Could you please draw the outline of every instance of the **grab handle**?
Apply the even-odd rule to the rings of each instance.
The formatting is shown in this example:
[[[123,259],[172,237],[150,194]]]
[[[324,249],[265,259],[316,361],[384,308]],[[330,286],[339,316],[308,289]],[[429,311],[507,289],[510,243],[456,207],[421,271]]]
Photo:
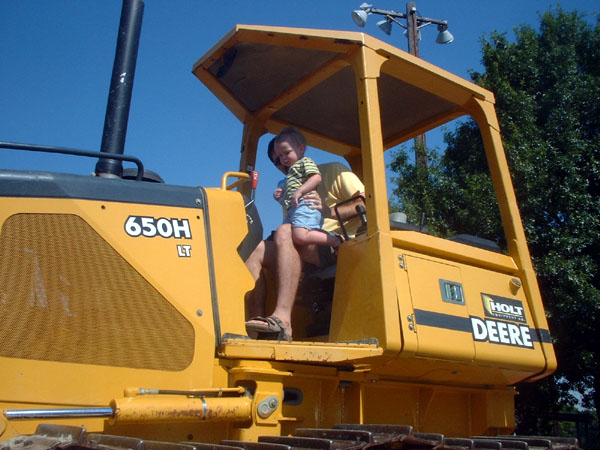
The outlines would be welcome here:
[[[240,172],[227,172],[222,176],[221,189],[224,190],[230,190],[244,183],[250,179],[250,175],[248,173]],[[238,180],[227,186],[227,180],[231,177],[237,177]]]

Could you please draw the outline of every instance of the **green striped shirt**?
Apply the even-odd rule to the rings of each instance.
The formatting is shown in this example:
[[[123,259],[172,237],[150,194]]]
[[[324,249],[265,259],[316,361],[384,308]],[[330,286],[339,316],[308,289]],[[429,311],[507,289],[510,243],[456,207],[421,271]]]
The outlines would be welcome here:
[[[297,161],[288,169],[288,173],[286,179],[284,199],[287,210],[291,207],[291,200],[294,194],[308,179],[311,175],[320,174],[320,172],[315,162],[310,157],[303,157]]]

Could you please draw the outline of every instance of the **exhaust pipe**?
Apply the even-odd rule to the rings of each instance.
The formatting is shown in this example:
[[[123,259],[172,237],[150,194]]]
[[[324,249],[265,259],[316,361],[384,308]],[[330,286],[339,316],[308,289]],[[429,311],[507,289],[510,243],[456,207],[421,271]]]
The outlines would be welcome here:
[[[143,0],[123,0],[121,16],[110,88],[105,118],[101,147],[101,152],[109,154],[123,154],[124,150],[129,112],[135,72],[144,7]],[[121,161],[108,158],[100,158],[96,165],[95,171],[97,176],[104,177],[121,177],[123,172]]]

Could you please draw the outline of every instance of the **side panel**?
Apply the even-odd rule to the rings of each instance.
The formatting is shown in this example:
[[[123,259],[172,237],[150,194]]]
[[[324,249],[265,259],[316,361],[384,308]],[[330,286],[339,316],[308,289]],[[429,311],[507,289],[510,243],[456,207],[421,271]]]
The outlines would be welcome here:
[[[208,250],[206,209],[200,190],[154,185],[148,192],[153,195],[139,194],[140,203],[135,203],[135,183],[116,184],[107,190],[75,194],[71,183],[54,180],[45,190],[49,198],[6,196],[7,184],[1,184],[0,211],[0,313],[3,319],[0,329],[0,409],[58,408],[108,406],[112,399],[123,397],[125,388],[168,389],[188,390],[213,387],[215,343],[210,265],[215,265]],[[84,425],[89,432],[126,433],[149,439],[184,440],[202,430],[206,440],[217,440],[227,437],[227,424],[209,426],[185,424],[162,426],[135,425],[122,430],[102,419],[53,419],[54,423]],[[35,432],[38,421],[9,421],[2,437]],[[227,295],[237,294],[243,303],[243,288],[231,283]],[[229,244],[219,250],[231,250],[236,258],[236,233]],[[125,187],[130,191],[121,200],[119,192]],[[99,180],[82,176],[93,185]],[[173,205],[152,203],[169,203],[168,197],[174,198]],[[106,198],[102,200],[91,199],[95,195]]]
[[[224,334],[246,335],[245,324],[245,308],[244,297],[247,292],[254,288],[254,281],[250,273],[245,266],[237,250],[247,232],[247,220],[242,196],[238,193],[219,189],[206,189],[207,207],[209,217],[210,237],[212,252],[212,259],[214,264],[215,292],[214,296],[217,303],[215,320],[218,320],[220,333],[217,337],[218,343]]]
[[[468,309],[464,301],[454,301],[442,299],[441,287],[448,283],[453,283],[456,287],[464,285],[459,267],[448,263],[434,261],[417,256],[407,255],[398,255],[398,261],[402,260],[408,273],[410,294],[413,305],[414,315],[412,319],[418,338],[418,344],[417,355],[461,361],[470,361],[474,359],[475,353],[472,337],[460,329],[462,323],[468,322]],[[423,321],[429,325],[421,327]]]
[[[409,326],[403,326],[406,335],[413,335],[417,342],[416,348],[407,348],[398,361],[394,361],[383,373],[403,377],[408,376],[423,380],[440,381],[447,380],[449,376],[461,384],[487,384],[498,385],[513,384],[543,370],[546,363],[541,346],[549,337],[548,330],[536,330],[524,289],[508,256],[413,232],[394,232],[396,270],[395,274],[401,320]],[[416,356],[407,366],[406,357]],[[403,234],[410,233],[410,240],[403,238]],[[429,244],[435,251],[426,251]]]

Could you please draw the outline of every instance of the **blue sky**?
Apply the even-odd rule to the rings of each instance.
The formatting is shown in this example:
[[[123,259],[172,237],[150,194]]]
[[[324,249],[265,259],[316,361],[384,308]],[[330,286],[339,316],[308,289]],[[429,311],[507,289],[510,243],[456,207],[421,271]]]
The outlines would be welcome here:
[[[218,186],[224,171],[237,170],[242,126],[191,73],[192,64],[236,24],[272,25],[357,31],[350,14],[363,0],[246,1],[146,0],[125,152],[141,158],[145,167],[158,173],[170,184],[212,187]],[[98,150],[100,146],[121,7],[120,0],[0,0],[0,56],[0,140]],[[538,27],[538,14],[557,4],[553,1],[537,0],[513,1],[417,0],[418,15],[447,20],[456,41],[447,45],[435,44],[436,31],[433,26],[423,29],[419,47],[422,58],[468,80],[470,70],[480,70],[480,38],[494,30],[505,31],[513,38],[512,28],[523,23]],[[89,158],[0,150],[0,167],[90,174],[97,162]],[[257,196],[257,203],[266,233],[279,224],[281,213],[271,195],[279,175],[267,161],[264,150],[269,137],[263,137],[257,167],[261,174]],[[401,29],[395,25],[390,37],[375,27],[376,17],[371,17],[363,31],[406,51],[407,43]],[[573,0],[562,4],[563,8],[591,14],[600,9],[594,0]],[[404,12],[406,2],[373,2],[374,7]],[[330,155],[313,151],[311,155],[319,162],[331,161]],[[428,136],[428,146],[441,146],[438,136]]]

